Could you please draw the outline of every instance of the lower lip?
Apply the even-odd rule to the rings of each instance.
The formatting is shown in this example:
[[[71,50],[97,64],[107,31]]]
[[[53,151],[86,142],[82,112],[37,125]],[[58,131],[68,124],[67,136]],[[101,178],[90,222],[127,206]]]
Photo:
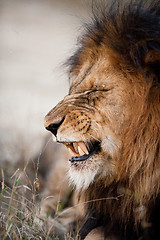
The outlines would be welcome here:
[[[72,163],[75,162],[81,162],[86,160],[90,157],[99,149],[99,144],[94,150],[94,151],[87,155],[85,153],[83,156],[77,157],[72,157],[68,160]]]
[[[84,161],[89,158],[92,154],[86,155],[85,153],[83,156],[79,157],[72,157],[68,160],[71,162],[80,161]]]

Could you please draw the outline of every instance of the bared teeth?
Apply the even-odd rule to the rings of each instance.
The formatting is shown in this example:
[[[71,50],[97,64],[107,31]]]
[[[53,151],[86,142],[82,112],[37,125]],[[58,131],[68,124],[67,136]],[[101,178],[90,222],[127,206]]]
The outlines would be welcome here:
[[[81,156],[83,152],[83,156],[84,154],[88,155],[89,153],[87,148],[84,142],[78,142],[78,147],[79,153]]]
[[[88,150],[84,142],[76,142],[76,144],[74,143],[75,144],[71,143],[65,143],[66,147],[67,147],[72,158],[73,157],[78,157],[82,156],[86,154],[87,155],[89,154]],[[76,146],[76,150],[75,148]]]
[[[79,154],[78,147],[78,142],[74,142],[72,143],[73,147],[75,153]]]
[[[75,152],[75,150],[72,144],[71,143],[67,144],[69,143],[66,144],[65,142],[65,145],[68,149],[71,156],[71,157],[75,157],[79,156],[79,154]]]
[[[85,154],[81,148],[82,147],[78,146],[78,151],[80,156],[83,156]]]
[[[69,152],[72,158],[73,157],[78,157],[80,155],[76,153],[70,148],[68,148]]]

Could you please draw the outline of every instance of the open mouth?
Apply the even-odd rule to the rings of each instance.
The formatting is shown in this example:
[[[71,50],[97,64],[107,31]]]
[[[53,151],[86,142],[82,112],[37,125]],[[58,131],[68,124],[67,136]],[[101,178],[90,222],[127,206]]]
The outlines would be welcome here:
[[[98,142],[91,143],[77,142],[73,142],[69,143],[64,143],[65,145],[68,149],[71,156],[72,157],[68,160],[71,162],[84,161],[86,160],[96,152],[100,149],[100,143]]]

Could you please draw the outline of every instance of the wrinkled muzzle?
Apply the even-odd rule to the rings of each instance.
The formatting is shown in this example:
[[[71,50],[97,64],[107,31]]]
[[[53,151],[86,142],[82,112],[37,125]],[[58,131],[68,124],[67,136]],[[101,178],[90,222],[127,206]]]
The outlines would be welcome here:
[[[71,162],[78,161],[84,161],[94,154],[97,149],[98,149],[99,145],[97,141],[92,141],[91,138],[92,134],[88,133],[91,131],[91,115],[95,111],[87,105],[87,98],[80,94],[75,94],[74,97],[69,95],[64,98],[61,102],[46,115],[44,124],[46,129],[52,133],[56,137],[56,141],[60,142],[66,145],[69,151],[71,156],[70,160]]]
[[[78,115],[80,114],[82,116],[81,119],[81,124],[82,122],[86,123],[87,113],[92,112],[93,112],[93,109],[92,108],[88,106],[88,99],[86,95],[87,94],[75,94],[73,95],[67,95],[62,101],[57,104],[57,106],[52,109],[46,116],[44,120],[44,125],[46,129],[50,131],[55,135],[57,134],[57,131],[60,126],[68,115],[70,116],[70,121],[77,120],[73,122],[76,122],[78,126],[79,124],[79,120],[80,120]],[[74,113],[78,111],[78,114]]]

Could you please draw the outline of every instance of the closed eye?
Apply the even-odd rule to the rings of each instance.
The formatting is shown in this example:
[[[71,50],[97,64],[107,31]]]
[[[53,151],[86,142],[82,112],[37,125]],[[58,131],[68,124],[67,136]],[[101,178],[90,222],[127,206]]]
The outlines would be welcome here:
[[[109,88],[111,89],[95,89],[88,91],[86,91],[87,96],[88,95],[91,94],[95,92],[107,92],[113,89],[114,88]]]
[[[69,93],[68,96],[71,95],[75,95],[75,98],[81,96],[81,97],[84,96],[84,97],[88,95],[88,96],[93,93],[98,92],[107,92],[113,89],[114,88],[109,88],[111,89],[96,89],[85,91],[81,92],[83,91],[77,91],[73,93]]]

